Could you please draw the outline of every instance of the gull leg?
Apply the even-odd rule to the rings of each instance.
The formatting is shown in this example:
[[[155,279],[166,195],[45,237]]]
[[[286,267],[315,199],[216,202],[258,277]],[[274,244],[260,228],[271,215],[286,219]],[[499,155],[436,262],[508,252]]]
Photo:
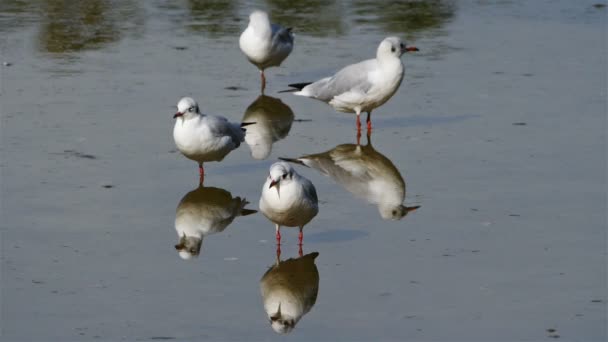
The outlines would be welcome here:
[[[302,226],[300,227],[299,228],[298,245],[298,253],[299,257],[302,257],[303,255],[303,248],[302,250],[303,244],[303,226]]]
[[[266,84],[266,80],[264,72],[264,70],[262,70],[260,71],[261,75],[261,91],[263,95],[265,88]]]
[[[276,236],[277,246],[280,246],[281,239],[280,228],[280,227],[277,223],[276,225]]]
[[[356,123],[357,131],[360,132],[361,130],[360,113],[358,110],[356,113],[357,118],[356,116]]]
[[[371,111],[368,111],[367,114],[367,128],[368,134],[370,134],[372,129],[371,118]]]
[[[281,250],[280,245],[277,245],[276,248],[276,265],[278,266],[280,263]]]
[[[202,186],[204,182],[204,171],[203,164],[201,163],[199,163],[199,186]]]
[[[359,129],[357,132],[356,139],[356,143],[358,147],[360,144],[361,132]]]

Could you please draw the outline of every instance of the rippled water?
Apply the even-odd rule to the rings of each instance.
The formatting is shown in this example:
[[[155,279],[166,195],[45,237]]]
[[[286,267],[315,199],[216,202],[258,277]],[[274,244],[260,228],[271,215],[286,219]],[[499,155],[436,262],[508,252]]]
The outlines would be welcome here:
[[[598,1],[386,1],[274,1],[33,1],[4,0],[0,2],[0,140],[1,233],[2,238],[1,335],[5,341],[22,340],[365,340],[606,340],[606,8]],[[407,73],[399,90],[389,102],[374,111],[374,130],[357,148],[354,115],[339,113],[321,102],[277,92],[290,83],[315,80],[353,62],[373,57],[378,44],[386,35],[398,35],[422,50],[402,57]],[[295,168],[315,184],[321,202],[318,216],[306,227],[303,250],[297,250],[297,230],[284,229],[280,256],[274,245],[274,226],[255,210],[269,166],[279,157],[315,156],[321,164],[330,150],[349,158],[358,147],[368,162],[354,161],[361,169],[374,168],[397,193],[375,198],[360,188],[365,179],[338,169]],[[199,189],[197,165],[176,151],[172,136],[174,106],[182,95],[196,98],[203,112],[221,114],[234,121],[256,120],[243,145],[220,163],[207,163],[205,187]],[[239,51],[237,39],[254,7],[268,10],[273,20],[295,29],[297,46],[282,67],[269,69],[266,96],[259,95],[259,73]],[[187,220],[202,220],[207,226],[199,257],[185,262],[177,256],[176,214]],[[276,335],[264,303],[281,297],[288,304],[280,310],[298,312],[288,335]],[[404,196],[408,214],[397,221],[384,209],[387,198]]]

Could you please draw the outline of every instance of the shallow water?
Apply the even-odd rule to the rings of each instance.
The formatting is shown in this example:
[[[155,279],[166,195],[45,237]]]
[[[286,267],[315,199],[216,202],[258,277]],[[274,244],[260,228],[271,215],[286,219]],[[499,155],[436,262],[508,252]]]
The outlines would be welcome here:
[[[1,332],[3,340],[295,340],[551,340],[606,340],[606,7],[593,5],[602,1],[394,2],[377,8],[372,1],[313,1],[292,6],[286,1],[94,1],[66,7],[63,1],[0,1],[1,90],[0,163],[2,255]],[[349,63],[372,57],[380,40],[389,34],[402,36],[422,51],[402,57],[407,70],[404,83],[392,99],[373,113],[372,149],[389,160],[406,184],[406,206],[422,206],[399,221],[382,220],[378,207],[317,171],[296,166],[297,170],[315,184],[320,200],[320,213],[305,229],[303,254],[317,252],[318,294],[313,306],[286,337],[272,331],[260,292],[260,279],[276,261],[273,225],[259,213],[235,218],[223,231],[205,237],[198,259],[181,261],[173,246],[179,241],[174,226],[176,208],[184,196],[197,188],[197,165],[177,153],[171,136],[176,100],[187,95],[197,99],[202,110],[239,121],[251,115],[268,116],[254,145],[266,149],[253,155],[247,142],[220,163],[207,163],[205,185],[248,200],[255,210],[269,165],[279,158],[326,152],[340,145],[356,143],[354,115],[338,113],[323,103],[278,92],[289,83],[317,79]],[[267,8],[276,21],[295,28],[296,49],[281,67],[268,70],[267,102],[259,102],[259,74],[239,51],[237,40],[250,10]],[[281,259],[298,258],[297,230],[284,229]],[[314,291],[314,278],[306,285]]]

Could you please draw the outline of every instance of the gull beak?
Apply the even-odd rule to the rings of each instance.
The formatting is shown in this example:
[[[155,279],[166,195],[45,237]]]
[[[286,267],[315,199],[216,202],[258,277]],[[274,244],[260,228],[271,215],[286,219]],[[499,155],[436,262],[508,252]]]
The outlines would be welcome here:
[[[276,191],[277,189],[277,194],[280,199],[280,182],[278,181],[272,180],[270,184],[269,188],[275,187]]]
[[[414,206],[410,207],[405,207],[406,211],[406,215],[411,212],[416,210],[420,208],[420,206]]]
[[[178,112],[174,114],[173,118],[175,119],[175,118],[183,116],[184,113]]]
[[[281,317],[281,304],[279,303],[278,309],[276,313],[270,317],[271,321],[274,321],[272,322],[279,320]]]
[[[186,236],[184,232],[182,237],[180,237],[179,243],[174,246],[176,250],[180,251],[181,250],[185,248],[186,238]]]
[[[279,181],[272,180],[269,186],[269,188],[271,188],[279,183]]]
[[[413,46],[407,46],[407,48],[406,46],[402,52],[404,53],[409,52],[415,52],[420,50],[417,47]]]

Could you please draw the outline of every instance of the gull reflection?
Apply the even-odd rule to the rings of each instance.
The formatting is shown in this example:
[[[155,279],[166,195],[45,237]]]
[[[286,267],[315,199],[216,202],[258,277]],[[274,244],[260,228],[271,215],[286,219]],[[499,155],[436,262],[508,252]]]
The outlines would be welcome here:
[[[252,157],[257,160],[266,159],[271,153],[273,143],[286,137],[290,131],[294,118],[294,114],[291,108],[278,99],[270,96],[260,95],[246,110],[243,118],[243,122],[255,122],[256,124],[248,127],[246,132],[245,141],[250,147]]]
[[[200,186],[196,189],[189,192],[182,198],[176,209],[175,228],[179,238],[178,243],[174,246],[182,259],[190,259],[199,255],[202,247],[203,238],[207,235],[219,233],[225,230],[237,216],[244,216],[256,213],[256,210],[246,209],[245,206],[250,203],[244,198],[238,197],[232,197],[232,194],[226,190],[220,188]]]
[[[314,262],[319,253],[315,252],[303,256],[300,249],[300,257],[281,261],[279,251],[277,251],[277,262],[263,276],[260,281],[261,293],[265,310],[272,328],[275,332],[283,334],[291,332],[302,317],[309,312],[316,302],[319,286],[319,275],[318,270]]]
[[[374,149],[371,143],[371,136],[367,134],[367,145],[353,144],[341,144],[330,150],[323,153],[306,155],[294,159],[286,158],[278,158],[286,161],[300,164],[313,168],[332,179],[354,195],[365,199],[369,202],[378,206],[379,213],[383,219],[399,220],[421,206],[414,206],[410,207],[403,205],[406,194],[406,184],[400,172],[388,158]]]

